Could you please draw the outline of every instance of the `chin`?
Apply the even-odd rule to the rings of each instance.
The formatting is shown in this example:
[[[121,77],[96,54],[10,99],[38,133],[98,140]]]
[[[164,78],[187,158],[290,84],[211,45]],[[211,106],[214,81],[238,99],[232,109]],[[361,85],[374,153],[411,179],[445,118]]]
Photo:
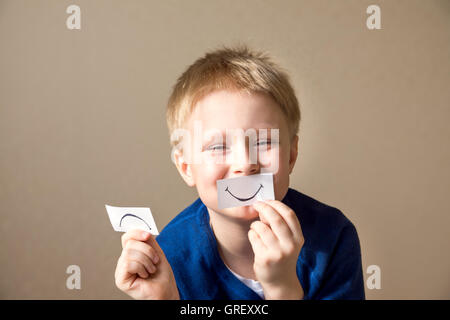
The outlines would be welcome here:
[[[250,205],[251,206],[246,206],[231,208],[225,209],[223,210],[225,215],[238,219],[249,220],[254,220],[258,218],[259,217],[259,213]]]

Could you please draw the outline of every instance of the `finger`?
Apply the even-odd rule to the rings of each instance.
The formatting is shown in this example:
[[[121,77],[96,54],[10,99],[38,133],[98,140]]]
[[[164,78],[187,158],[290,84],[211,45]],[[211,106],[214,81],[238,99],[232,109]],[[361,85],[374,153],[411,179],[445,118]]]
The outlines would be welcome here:
[[[149,239],[150,233],[148,233],[148,232],[136,229],[134,229],[126,232],[122,235],[121,240],[122,244],[122,248],[125,248],[126,244],[127,241],[131,239],[137,240],[140,241],[145,241]]]
[[[146,255],[140,251],[128,248],[125,248],[122,253],[124,261],[125,260],[134,261],[139,263],[143,265],[144,266],[148,273],[152,273],[156,272],[156,268],[150,258]]]
[[[254,230],[267,248],[279,247],[279,241],[278,241],[270,227],[266,224],[260,221],[256,221],[251,224],[250,229]]]
[[[158,263],[159,259],[159,258],[155,249],[151,247],[148,243],[131,239],[130,239],[126,242],[126,246],[125,248],[133,249],[141,252],[150,258],[154,264]]]
[[[267,251],[267,248],[262,241],[254,229],[250,229],[248,233],[248,237],[254,253],[256,255],[254,256],[260,255]]]
[[[115,280],[116,286],[122,290],[124,290],[130,285],[130,281],[131,281],[135,280],[133,279],[138,276],[134,273],[128,272],[130,271],[126,269],[122,259],[119,259],[118,262],[115,273]]]
[[[265,220],[269,222],[270,227],[273,231],[275,235],[279,240],[284,242],[287,241],[292,241],[293,235],[289,227],[283,217],[275,208],[268,204],[264,202],[257,202],[253,204],[253,205],[256,210],[260,213],[261,220]]]
[[[149,274],[144,266],[140,263],[136,261],[130,260],[123,260],[123,269],[126,273],[131,274],[136,274],[140,277],[145,279],[149,277]]]
[[[303,235],[301,227],[300,222],[295,212],[288,206],[280,201],[274,200],[270,200],[266,202],[266,203],[276,209],[283,218],[293,235],[296,241],[303,241]]]

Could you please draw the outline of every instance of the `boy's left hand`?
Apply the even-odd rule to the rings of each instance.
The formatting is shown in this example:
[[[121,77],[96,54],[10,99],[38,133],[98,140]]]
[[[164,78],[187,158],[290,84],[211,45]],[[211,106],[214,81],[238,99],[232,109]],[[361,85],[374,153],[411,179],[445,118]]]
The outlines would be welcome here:
[[[297,261],[302,247],[304,243],[304,239],[299,221],[294,211],[282,202],[277,200],[267,200],[269,201],[253,203],[253,207],[259,212],[260,221],[255,221],[251,224],[248,236],[255,255],[254,266],[255,275],[262,286],[265,294],[265,299],[302,299],[304,294],[296,272]]]

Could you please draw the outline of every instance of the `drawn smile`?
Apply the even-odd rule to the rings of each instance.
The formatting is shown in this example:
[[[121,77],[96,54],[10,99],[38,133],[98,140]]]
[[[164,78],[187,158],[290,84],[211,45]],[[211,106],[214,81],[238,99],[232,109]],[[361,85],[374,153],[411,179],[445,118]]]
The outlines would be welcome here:
[[[255,197],[258,193],[263,187],[263,186],[261,183],[258,189],[253,196],[246,198],[241,198],[237,197],[231,193],[227,186],[225,190],[226,191],[232,196],[236,199],[240,201],[246,201],[250,200]]]
[[[130,213],[126,213],[128,214],[123,215],[120,221],[119,226],[121,226],[121,224],[124,218],[127,217],[133,217],[138,219],[144,222],[146,226],[147,226],[149,230],[152,230],[150,226],[147,224],[145,220],[144,220],[140,217]]]

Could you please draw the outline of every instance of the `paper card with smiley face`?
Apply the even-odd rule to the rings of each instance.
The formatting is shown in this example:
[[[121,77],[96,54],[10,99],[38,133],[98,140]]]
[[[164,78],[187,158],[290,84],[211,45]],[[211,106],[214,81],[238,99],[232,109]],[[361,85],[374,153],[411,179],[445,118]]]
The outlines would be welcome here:
[[[255,202],[263,200],[274,200],[273,173],[263,173],[254,175],[218,180],[217,179],[218,201],[218,205],[219,209],[250,205]]]
[[[137,229],[149,232],[155,236],[159,234],[158,230],[151,212],[150,208],[140,207],[117,207],[105,205],[111,223],[115,231],[121,232],[125,232],[132,229]]]

